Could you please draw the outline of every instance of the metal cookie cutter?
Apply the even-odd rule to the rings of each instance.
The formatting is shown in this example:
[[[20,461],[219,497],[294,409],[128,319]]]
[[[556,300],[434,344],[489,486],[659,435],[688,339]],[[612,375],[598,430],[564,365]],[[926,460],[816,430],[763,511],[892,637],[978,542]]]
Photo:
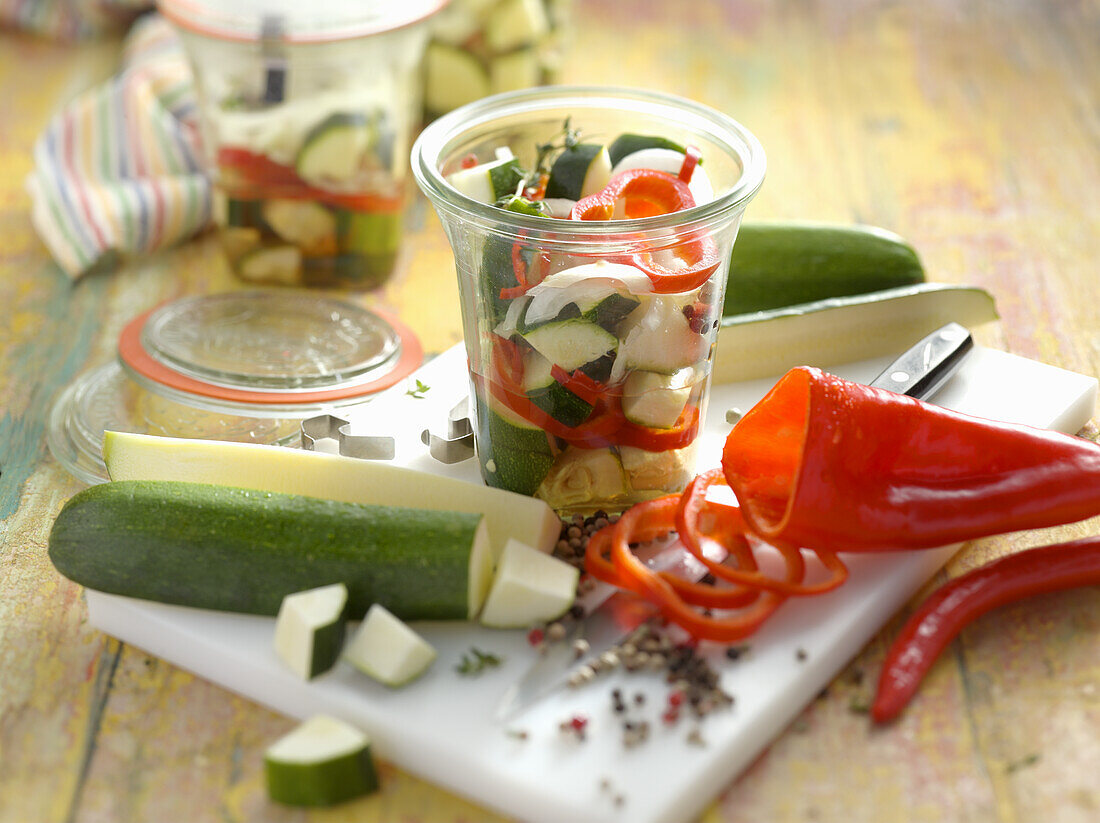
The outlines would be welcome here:
[[[337,440],[340,455],[364,459],[383,460],[392,460],[395,455],[395,442],[392,436],[351,435],[349,421],[327,414],[304,419],[301,423],[301,442],[303,450],[315,450],[316,441],[325,438]]]
[[[427,429],[422,432],[421,438],[423,443],[428,446],[431,456],[442,463],[449,464],[461,462],[474,456],[474,435],[471,422],[467,414],[467,401],[463,399],[451,409],[448,415],[446,436],[440,436]]]

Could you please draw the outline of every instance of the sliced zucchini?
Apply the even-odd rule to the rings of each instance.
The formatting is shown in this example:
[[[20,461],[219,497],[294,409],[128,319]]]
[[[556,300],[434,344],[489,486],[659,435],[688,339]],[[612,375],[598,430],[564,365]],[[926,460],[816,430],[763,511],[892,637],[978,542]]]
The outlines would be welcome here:
[[[288,242],[297,245],[305,256],[326,256],[335,254],[337,249],[336,216],[328,208],[315,201],[307,200],[273,199],[264,202],[262,210],[264,220],[279,237]]]
[[[628,420],[650,428],[670,428],[674,426],[685,408],[694,384],[695,369],[688,367],[669,374],[638,370],[630,372],[624,381],[622,400],[622,411]]]
[[[262,212],[264,201],[255,199],[243,199],[227,197],[224,200],[224,225],[235,227],[262,228],[265,223]]]
[[[301,282],[302,260],[302,252],[296,245],[279,246],[259,248],[246,253],[236,262],[236,271],[241,278],[253,282],[267,282],[288,285],[295,285]]]
[[[486,488],[457,479],[373,461],[303,450],[219,441],[174,438],[109,431],[104,433],[104,460],[112,480],[180,480],[195,483],[213,483],[382,506],[414,507],[439,511],[461,511],[485,515],[489,545],[475,541],[470,556],[469,618],[476,616],[488,584],[493,556],[499,553],[510,536],[549,552],[558,538],[560,523],[552,511],[539,501]]]
[[[556,420],[569,427],[576,427],[590,416],[594,407],[557,382],[552,375],[552,363],[535,350],[524,356],[524,369],[523,388],[528,399]]]
[[[487,404],[478,394],[478,427],[482,435],[482,442],[489,442],[494,446],[512,450],[537,452],[549,454],[550,450],[546,433],[539,427],[516,414],[506,407],[491,400]]]
[[[567,372],[571,372],[616,350],[619,342],[615,335],[593,322],[577,318],[556,322],[550,322],[528,330],[522,334],[524,340],[551,363],[559,366]]]
[[[997,320],[998,316],[993,296],[982,288],[922,283],[860,295],[832,298],[769,311],[724,318],[719,329],[712,374],[714,383],[725,383],[780,375],[799,364],[824,367],[898,353],[951,320],[970,327]]]
[[[432,40],[458,47],[475,37],[482,27],[480,12],[473,8],[470,3],[456,0],[447,4],[429,19]]]
[[[547,451],[533,451],[509,448],[495,444],[491,444],[479,452],[482,476],[488,486],[527,495],[534,495],[554,462],[554,457]],[[546,442],[544,434],[542,442]]]
[[[489,95],[489,79],[485,70],[476,58],[459,48],[438,42],[428,44],[424,60],[425,82],[425,109],[432,114],[441,114]]]
[[[575,200],[597,193],[606,187],[611,178],[611,163],[606,146],[599,144],[579,144],[563,151],[555,160],[551,167],[545,193],[547,198],[564,198]]]
[[[493,9],[486,20],[484,34],[486,45],[491,53],[504,53],[523,46],[535,43],[550,30],[550,24],[542,0],[501,0]]]
[[[495,94],[538,86],[541,71],[537,54],[534,48],[528,47],[492,58],[489,63],[489,80],[491,93]]]
[[[259,228],[228,226],[222,226],[217,233],[223,250],[230,261],[235,262],[247,253],[259,248],[262,243],[262,236]]]
[[[274,645],[277,655],[292,671],[304,680],[309,680],[331,669],[339,658],[345,637],[348,591],[345,584],[338,583],[284,596],[276,619]]]
[[[362,112],[337,112],[328,117],[308,132],[296,157],[295,168],[301,178],[311,183],[344,182],[355,178],[363,166],[364,159],[377,139],[377,125]]]
[[[480,620],[483,625],[495,628],[520,628],[558,618],[571,607],[575,599],[579,573],[577,568],[550,555],[540,552],[513,539],[506,544]]]
[[[523,320],[527,326],[534,326],[558,318],[568,304],[575,304],[586,312],[597,306],[604,299],[614,294],[625,295],[645,294],[652,290],[652,283],[646,274],[632,265],[599,261],[594,263],[577,266],[551,274],[527,292],[530,303]],[[599,322],[599,317],[588,318]],[[601,322],[607,328],[611,327],[605,322]]]
[[[636,369],[670,374],[706,359],[711,344],[707,337],[692,330],[680,304],[672,297],[656,296],[651,298],[625,319],[618,330],[622,340],[616,365],[616,374]]]
[[[671,150],[683,155],[686,147],[662,136],[644,135],[627,133],[619,136],[608,147],[609,155],[612,165],[618,165],[621,160],[628,155],[642,150],[655,148]]]
[[[481,164],[451,173],[446,179],[456,190],[470,198],[486,204],[492,204],[515,193],[518,186],[525,177],[517,159],[513,157]]]
[[[401,213],[397,211],[384,211],[364,212],[341,208],[335,210],[335,229],[338,247],[340,252],[373,255],[394,254],[399,249],[401,240]]]
[[[265,780],[269,797],[273,801],[294,806],[316,807],[333,805],[379,790],[379,780],[372,756],[369,738],[357,729],[335,718],[325,715],[317,715],[307,720],[267,748],[264,755]]]
[[[582,317],[595,323],[611,332],[630,314],[640,305],[640,300],[634,297],[627,296],[616,292],[601,299],[593,305],[584,306],[578,304]]]
[[[390,687],[400,687],[420,677],[437,657],[436,650],[416,632],[377,602],[371,606],[343,655],[349,662],[375,680]]]

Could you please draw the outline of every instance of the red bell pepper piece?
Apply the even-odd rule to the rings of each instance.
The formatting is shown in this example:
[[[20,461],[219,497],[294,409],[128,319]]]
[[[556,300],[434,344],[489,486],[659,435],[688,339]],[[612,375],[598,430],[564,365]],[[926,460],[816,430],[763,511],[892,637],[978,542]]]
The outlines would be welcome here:
[[[682,495],[676,517],[676,527],[685,548],[702,563],[715,577],[734,584],[756,587],[786,595],[817,595],[833,590],[845,582],[848,576],[848,569],[835,553],[822,551],[815,552],[831,576],[822,581],[813,584],[795,583],[770,577],[754,568],[731,568],[710,559],[704,545],[715,540],[701,529],[701,522],[708,518],[717,524],[716,530],[722,537],[721,544],[724,549],[734,545],[747,545],[745,525],[739,508],[710,503],[706,498],[706,491],[710,486],[725,484],[725,479],[720,468],[697,476]],[[776,548],[788,564],[800,564],[804,561],[798,547],[780,543]]]
[[[692,443],[698,434],[699,424],[699,408],[695,403],[689,403],[673,426],[667,429],[650,428],[625,419],[616,436],[616,445],[628,446],[652,452],[660,452],[684,448]]]
[[[659,576],[668,583],[685,602],[701,608],[722,609],[742,608],[754,602],[760,596],[760,590],[746,587],[719,588],[711,584],[695,582],[681,578],[667,572],[658,572]],[[590,537],[585,554],[585,569],[593,578],[621,587],[626,587],[616,567],[605,555],[609,550],[612,530],[606,527]],[[668,523],[658,518],[654,518],[635,527],[630,536],[632,542],[644,543],[666,536]],[[739,551],[736,555],[737,562],[749,568],[755,568],[755,558],[751,551]]]
[[[570,219],[585,221],[641,218],[666,214],[693,207],[695,203],[687,184],[676,177],[665,172],[640,168],[625,171],[615,175],[603,190],[577,201],[571,210]]]
[[[670,495],[635,505],[622,514],[618,521],[600,532],[609,531],[611,558],[621,586],[642,596],[658,607],[662,616],[684,629],[697,639],[728,643],[743,639],[753,633],[786,599],[773,592],[765,591],[746,609],[726,617],[716,617],[696,610],[692,603],[681,597],[674,585],[659,574],[651,570],[631,552],[629,545],[640,535],[663,529],[669,531],[675,527],[675,514],[679,504],[679,495]],[[800,576],[800,570],[788,568],[788,581],[795,582]]]
[[[219,149],[217,157],[218,166],[224,177],[223,183],[236,194],[254,199],[276,198],[310,200],[353,211],[373,213],[398,212],[402,209],[402,196],[399,189],[385,193],[360,191],[356,192],[334,191],[313,186],[299,177],[295,169],[272,160],[268,157],[239,147],[226,146]]]
[[[1080,540],[1022,551],[984,565],[948,582],[929,597],[909,619],[888,651],[871,710],[871,717],[877,722],[884,722],[896,717],[913,696],[923,677],[943,650],[966,625],[992,609],[1033,595],[1100,583],[1100,535]]]
[[[767,542],[783,542],[818,550],[859,551],[934,547],[1000,533],[1058,525],[1100,514],[1100,445],[1061,433],[975,418],[896,393],[848,381],[805,366],[792,370],[734,426],[726,442],[721,464],[751,530]]]
[[[616,219],[621,216],[632,219],[666,214],[694,207],[695,201],[685,181],[665,172],[647,169],[632,169],[617,174],[603,191],[577,201],[570,214],[571,219],[587,221]],[[655,293],[668,294],[691,291],[706,282],[720,264],[717,246],[711,237],[696,231],[691,237],[679,239],[667,248],[649,250],[626,256],[624,261],[644,271],[650,278]],[[675,265],[666,265],[658,254],[673,257],[679,262]]]

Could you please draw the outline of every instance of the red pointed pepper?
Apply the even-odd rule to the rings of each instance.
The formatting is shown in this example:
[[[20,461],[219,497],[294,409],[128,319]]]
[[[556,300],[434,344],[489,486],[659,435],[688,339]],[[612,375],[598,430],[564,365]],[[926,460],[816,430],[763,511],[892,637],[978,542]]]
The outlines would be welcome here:
[[[805,366],[791,371],[735,425],[727,440],[721,464],[751,530],[766,541],[779,541],[817,550],[856,551],[936,547],[985,536],[1076,521],[1100,514],[1100,445],[1056,432],[975,418],[882,389],[848,381]]]

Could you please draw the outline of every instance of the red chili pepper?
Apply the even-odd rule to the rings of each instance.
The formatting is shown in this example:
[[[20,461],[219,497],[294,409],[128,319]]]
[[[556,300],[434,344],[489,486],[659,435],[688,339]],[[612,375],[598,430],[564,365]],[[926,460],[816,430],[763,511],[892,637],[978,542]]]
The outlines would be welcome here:
[[[1100,445],[1056,432],[975,418],[882,389],[851,382],[805,366],[791,371],[735,425],[726,442],[721,464],[752,531],[769,543],[781,542],[819,550],[864,551],[937,547],[993,534],[1058,525],[1100,514]]]
[[[698,148],[688,145],[685,150],[685,157],[678,174],[678,178],[687,185],[691,182],[695,169],[701,160],[701,153]]]
[[[668,173],[649,169],[632,169],[617,174],[603,191],[577,201],[570,214],[570,219],[589,221],[647,217],[671,213],[693,207],[695,202],[686,182]],[[699,287],[709,279],[721,262],[713,239],[699,231],[692,236],[678,239],[668,247],[628,255],[625,261],[639,268],[649,276],[655,293],[666,294],[687,292]],[[669,266],[663,261],[669,256],[678,262]]]
[[[992,609],[1033,595],[1083,586],[1100,584],[1100,535],[1070,542],[1027,550],[1004,557],[969,572],[945,584],[932,594],[908,620],[888,652],[871,711],[874,722],[885,722],[897,716],[913,696],[923,677],[943,650],[966,625]]]

